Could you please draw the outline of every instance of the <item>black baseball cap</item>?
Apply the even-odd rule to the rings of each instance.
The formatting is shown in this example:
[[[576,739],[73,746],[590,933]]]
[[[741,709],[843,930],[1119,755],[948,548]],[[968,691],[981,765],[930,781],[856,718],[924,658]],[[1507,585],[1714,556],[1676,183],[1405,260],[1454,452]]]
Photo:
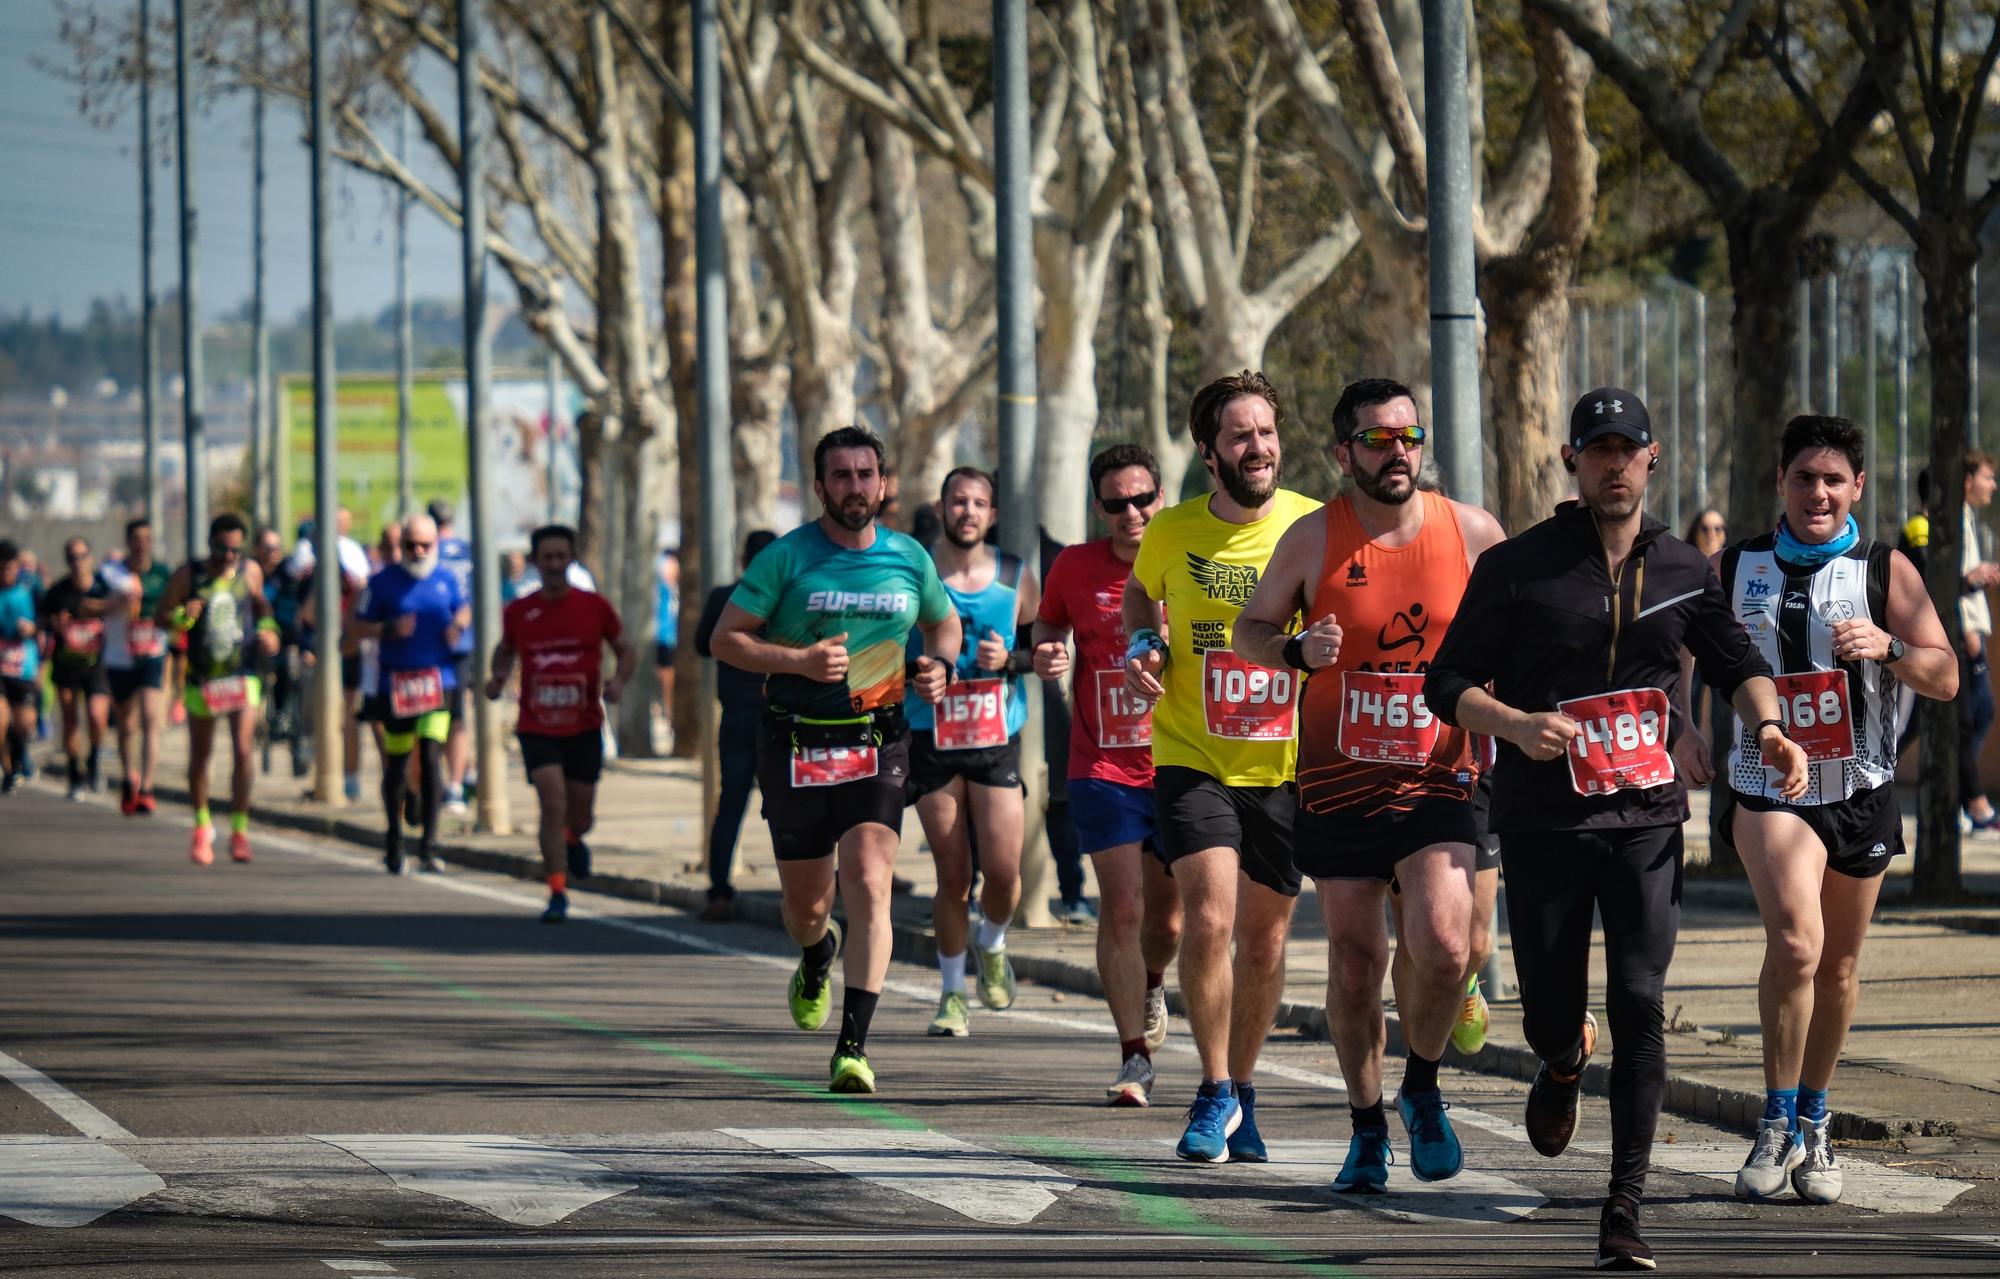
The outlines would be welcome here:
[[[1572,449],[1580,450],[1609,433],[1621,435],[1641,445],[1650,445],[1653,441],[1649,412],[1639,396],[1623,388],[1606,386],[1590,391],[1577,400],[1570,417],[1569,438]]]
[[[454,512],[452,504],[444,498],[435,498],[428,504],[427,513],[434,523],[441,525],[453,522]]]

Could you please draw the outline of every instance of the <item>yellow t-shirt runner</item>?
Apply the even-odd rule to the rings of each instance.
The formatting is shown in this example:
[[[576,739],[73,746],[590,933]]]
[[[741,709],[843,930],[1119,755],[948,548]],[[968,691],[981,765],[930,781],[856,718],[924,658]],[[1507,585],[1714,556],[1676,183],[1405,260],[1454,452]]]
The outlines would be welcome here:
[[[1160,512],[1147,526],[1132,574],[1150,597],[1165,604],[1168,659],[1160,678],[1166,693],[1154,710],[1152,747],[1155,765],[1196,769],[1231,787],[1276,787],[1292,779],[1296,760],[1296,713],[1302,688],[1300,672],[1251,667],[1230,649],[1234,620],[1250,597],[1282,534],[1297,519],[1321,508],[1322,503],[1290,490],[1278,489],[1269,515],[1251,524],[1234,524],[1211,513],[1207,494]]]

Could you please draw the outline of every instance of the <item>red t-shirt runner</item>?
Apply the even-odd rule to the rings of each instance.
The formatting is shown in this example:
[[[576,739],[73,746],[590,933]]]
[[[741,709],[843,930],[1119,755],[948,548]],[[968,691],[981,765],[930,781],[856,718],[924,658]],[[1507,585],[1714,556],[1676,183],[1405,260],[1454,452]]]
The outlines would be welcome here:
[[[598,731],[602,724],[601,667],[605,645],[619,640],[623,629],[616,610],[602,595],[572,588],[554,600],[537,591],[508,604],[503,615],[503,638],[519,655],[521,675],[520,710],[516,729],[519,733],[563,737]]]
[[[1128,641],[1121,615],[1122,590],[1131,573],[1131,564],[1117,557],[1108,538],[1066,547],[1049,567],[1038,619],[1051,625],[1070,627],[1074,634],[1073,701],[1068,776],[1073,779],[1098,779],[1135,787],[1151,788],[1154,774],[1151,749],[1151,705],[1130,696],[1124,686],[1124,662]]]

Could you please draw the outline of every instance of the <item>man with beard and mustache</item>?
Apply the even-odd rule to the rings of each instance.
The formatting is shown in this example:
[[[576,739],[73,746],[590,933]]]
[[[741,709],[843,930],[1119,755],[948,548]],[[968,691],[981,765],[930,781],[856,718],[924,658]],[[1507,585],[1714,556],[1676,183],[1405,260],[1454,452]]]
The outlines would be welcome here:
[[[819,1030],[830,1014],[832,965],[841,952],[842,934],[830,915],[837,885],[848,916],[842,1025],[830,1065],[830,1092],[871,1093],[876,1083],[864,1046],[891,956],[891,878],[901,830],[910,754],[904,700],[906,685],[931,704],[941,697],[960,648],[960,622],[929,555],[912,539],[875,523],[884,490],[882,441],[864,428],[846,427],[823,435],[815,449],[813,473],[822,516],[772,543],[747,566],[710,640],[716,659],[764,677],[768,710],[761,731],[759,781],[781,881],[783,921],[802,954],[787,992],[793,1023],[803,1030]],[[928,652],[906,660],[906,641],[913,624],[925,633]]]
[[[1232,628],[1284,531],[1321,504],[1280,487],[1279,396],[1262,373],[1247,371],[1215,380],[1196,393],[1190,409],[1190,433],[1217,490],[1162,511],[1148,526],[1123,594],[1122,613],[1127,632],[1126,677],[1130,694],[1153,705],[1154,795],[1160,857],[1171,867],[1185,910],[1178,974],[1204,1076],[1176,1153],[1195,1162],[1266,1161],[1267,1155],[1255,1122],[1252,1075],[1283,988],[1285,939],[1301,879],[1293,861],[1295,722],[1300,674],[1248,663],[1231,649]]]
[[[449,705],[459,677],[454,654],[459,637],[471,623],[471,606],[453,573],[440,570],[437,523],[426,514],[405,519],[401,535],[403,559],[376,572],[355,607],[353,627],[357,638],[379,640],[377,682],[369,694],[364,716],[381,724],[383,764],[381,795],[387,816],[384,865],[389,874],[402,874],[404,805],[410,785],[409,764],[412,752],[418,754],[420,844],[419,869],[433,873],[443,870],[434,848],[444,789],[443,756],[451,721]]]
[[[1461,1008],[1470,955],[1479,835],[1472,802],[1478,769],[1468,733],[1441,729],[1424,705],[1423,672],[1450,628],[1473,563],[1505,534],[1490,513],[1417,488],[1426,436],[1408,386],[1376,377],[1346,386],[1333,411],[1334,455],[1355,490],[1324,507],[1324,518],[1298,521],[1286,532],[1235,630],[1235,650],[1254,663],[1289,666],[1307,676],[1298,767],[1297,865],[1315,880],[1328,937],[1329,1019],[1349,1098],[1354,1137],[1335,1191],[1383,1194],[1387,1185],[1390,1140],[1381,1097],[1385,1025],[1380,994],[1391,967],[1383,905],[1386,895],[1398,905],[1394,987],[1408,1052],[1396,1106],[1411,1143],[1410,1168],[1421,1181],[1447,1180],[1462,1168],[1462,1153],[1438,1085],[1438,1065]],[[1317,619],[1294,635],[1292,617]]]
[[[1572,411],[1563,463],[1577,477],[1580,500],[1562,503],[1552,518],[1481,555],[1423,686],[1428,708],[1441,722],[1498,739],[1490,825],[1500,841],[1527,1041],[1543,1062],[1526,1101],[1525,1126],[1532,1144],[1547,1158],[1562,1154],[1576,1131],[1580,1077],[1596,1046],[1596,1021],[1587,1009],[1593,911],[1602,917],[1607,971],[1606,1002],[1617,1043],[1610,1075],[1611,1175],[1595,1263],[1602,1269],[1653,1269],[1653,1255],[1639,1233],[1638,1214],[1666,1083],[1663,987],[1678,931],[1686,792],[1670,752],[1683,732],[1680,651],[1692,652],[1706,683],[1735,706],[1785,799],[1799,798],[1808,786],[1807,756],[1786,735],[1770,667],[1750,640],[1706,559],[1643,512],[1643,492],[1660,456],[1643,402],[1623,388],[1605,387],[1584,394]]]
[[[950,688],[935,708],[912,694],[904,707],[911,731],[909,789],[938,870],[933,915],[941,988],[937,1012],[927,1031],[932,1036],[965,1037],[969,1032],[966,992],[967,942],[975,953],[978,995],[985,1008],[1004,1011],[1014,1002],[1016,983],[1004,936],[1020,900],[1020,859],[1024,820],[1019,734],[1028,714],[1023,672],[1032,668],[1032,647],[1019,632],[1030,625],[1041,602],[1037,579],[1021,560],[985,543],[997,517],[995,477],[977,467],[961,466],[946,475],[938,503],[942,532],[931,553],[940,581],[960,620],[962,641]],[[976,936],[968,916],[976,837],[982,883]],[[910,633],[911,657],[922,655],[923,634]]]

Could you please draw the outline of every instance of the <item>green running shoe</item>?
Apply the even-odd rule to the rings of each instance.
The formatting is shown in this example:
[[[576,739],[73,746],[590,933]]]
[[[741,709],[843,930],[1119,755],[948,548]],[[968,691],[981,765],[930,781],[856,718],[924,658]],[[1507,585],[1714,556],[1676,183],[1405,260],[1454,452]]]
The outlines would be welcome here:
[[[875,1092],[875,1075],[864,1055],[857,1051],[852,1053],[836,1053],[831,1062],[831,1075],[829,1091],[834,1093],[871,1094]]]
[[[790,1012],[796,1026],[803,1030],[812,1031],[820,1029],[827,1021],[831,1005],[831,961],[825,971],[817,974],[808,974],[806,960],[802,957],[792,977],[788,993]],[[828,929],[834,943],[834,959],[839,957],[842,935],[837,923],[829,919]]]
[[[1486,1043],[1489,1018],[1487,1002],[1475,976],[1468,985],[1468,992],[1464,998],[1461,1013],[1451,1032],[1451,1043],[1461,1053],[1469,1056],[1480,1052]]]
[[[957,990],[941,994],[937,1012],[927,1029],[927,1034],[934,1037],[950,1037],[963,1038],[969,1036],[969,1018],[965,995]]]
[[[979,947],[975,941],[972,948],[976,959],[978,992],[981,1002],[989,1009],[999,1011],[1011,1007],[1016,997],[1016,977],[1005,947],[989,951]]]

